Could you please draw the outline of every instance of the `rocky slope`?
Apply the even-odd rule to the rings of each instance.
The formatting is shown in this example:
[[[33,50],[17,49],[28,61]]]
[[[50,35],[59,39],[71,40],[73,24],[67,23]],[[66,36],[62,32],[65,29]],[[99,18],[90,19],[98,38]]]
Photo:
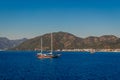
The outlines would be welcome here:
[[[97,49],[97,48],[101,49],[108,48],[120,48],[120,38],[117,37],[113,35],[105,35],[100,37],[96,37],[92,36],[85,38],[81,38],[69,33],[65,32],[57,32],[53,33],[53,42],[54,50],[61,49],[76,49],[89,48],[93,48]],[[40,49],[40,40],[42,36],[43,40],[43,46],[44,50],[50,50],[50,33],[46,34],[44,34],[44,35],[33,38],[28,40],[24,42],[18,46],[12,49],[17,50],[29,50]]]

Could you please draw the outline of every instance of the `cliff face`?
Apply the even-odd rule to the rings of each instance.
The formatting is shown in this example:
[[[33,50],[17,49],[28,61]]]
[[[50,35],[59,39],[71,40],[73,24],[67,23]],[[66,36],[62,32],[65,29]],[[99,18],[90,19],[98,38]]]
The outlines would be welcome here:
[[[69,33],[63,32],[56,32],[54,33],[53,34],[53,42],[54,50],[61,49],[72,49],[87,48],[120,48],[120,38],[117,37],[112,35],[106,35],[99,37],[93,37],[93,36],[85,38],[81,38],[77,37],[74,35]],[[47,34],[33,38],[34,39],[30,39],[24,42],[18,46],[12,49],[17,50],[34,50],[35,48],[39,48],[40,50],[40,41],[42,36],[43,42],[43,49],[46,50],[50,50],[50,44],[51,40],[50,37],[50,33]]]

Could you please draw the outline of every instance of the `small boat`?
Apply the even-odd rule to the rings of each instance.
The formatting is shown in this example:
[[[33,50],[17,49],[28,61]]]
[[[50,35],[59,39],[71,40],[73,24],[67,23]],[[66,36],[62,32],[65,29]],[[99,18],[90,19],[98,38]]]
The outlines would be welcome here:
[[[52,42],[53,44],[52,40],[53,42],[52,37],[52,32],[51,34],[51,52],[47,54],[43,54],[42,47],[42,36],[41,39],[41,52],[39,53],[37,53],[37,57],[42,59],[43,58],[56,58],[60,56],[62,54],[53,53],[53,47]]]

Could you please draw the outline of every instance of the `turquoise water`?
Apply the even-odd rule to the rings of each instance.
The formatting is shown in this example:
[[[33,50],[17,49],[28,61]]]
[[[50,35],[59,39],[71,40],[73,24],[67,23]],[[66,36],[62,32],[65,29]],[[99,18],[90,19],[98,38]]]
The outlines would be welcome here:
[[[62,56],[58,58],[50,59],[38,59],[36,56],[36,52],[32,51],[0,51],[0,80],[120,80],[120,53],[105,52],[101,52],[93,54],[90,54],[86,52],[61,52]]]

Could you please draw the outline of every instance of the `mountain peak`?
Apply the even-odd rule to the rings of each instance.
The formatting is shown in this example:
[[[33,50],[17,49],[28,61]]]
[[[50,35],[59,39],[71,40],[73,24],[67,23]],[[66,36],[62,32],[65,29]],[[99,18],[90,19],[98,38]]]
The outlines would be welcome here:
[[[119,38],[113,35],[104,35],[100,37],[100,40],[103,41],[111,41],[109,40],[114,41],[115,41],[119,39]]]
[[[119,48],[120,46],[120,39],[113,35],[106,35],[99,37],[92,36],[85,38],[81,38],[74,36],[76,35],[70,34],[72,33],[65,32],[59,31],[61,32],[53,32],[53,46],[54,50],[61,49],[72,49],[87,48],[106,48],[107,45],[107,48]],[[46,50],[50,50],[51,37],[50,34],[52,33],[48,33],[46,34],[45,34],[41,36],[36,37],[28,40],[24,42],[20,45],[14,48],[14,49],[25,50],[34,50],[35,48],[40,49],[40,41],[42,36],[43,42],[43,49]]]

